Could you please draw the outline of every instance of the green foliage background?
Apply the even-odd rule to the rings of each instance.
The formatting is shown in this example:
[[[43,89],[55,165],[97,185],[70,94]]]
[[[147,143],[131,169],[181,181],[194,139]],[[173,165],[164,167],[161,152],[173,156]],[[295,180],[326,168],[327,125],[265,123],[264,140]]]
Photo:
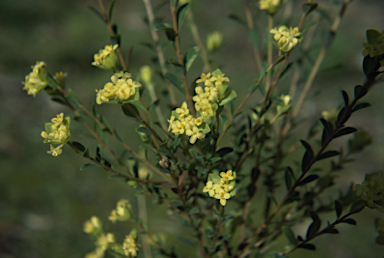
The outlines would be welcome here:
[[[50,101],[46,95],[41,94],[34,99],[23,91],[21,83],[35,61],[45,61],[49,72],[63,71],[68,73],[67,85],[75,90],[86,106],[90,106],[95,97],[94,89],[101,88],[109,79],[110,73],[90,66],[93,54],[109,42],[109,34],[102,21],[87,9],[87,4],[98,8],[97,1],[55,0],[1,0],[0,5],[0,204],[0,257],[81,257],[94,248],[91,240],[82,231],[82,223],[94,214],[105,221],[117,200],[123,197],[129,199],[137,211],[137,200],[132,189],[115,179],[108,179],[108,174],[100,169],[79,171],[79,167],[86,161],[66,147],[60,158],[54,158],[46,154],[48,147],[42,144],[41,132],[50,118],[63,111],[68,116],[70,111]],[[364,78],[361,68],[363,44],[365,40],[365,30],[371,28],[381,30],[384,23],[382,12],[384,5],[382,0],[359,1],[355,0],[350,6],[337,34],[337,38],[330,50],[317,77],[312,93],[317,93],[316,102],[307,102],[304,107],[306,117],[311,117],[308,124],[314,122],[323,110],[337,107],[342,101],[340,90],[344,89],[351,93],[354,85],[362,83]],[[243,14],[242,5],[233,0],[196,0],[192,8],[202,37],[216,29],[224,34],[224,46],[213,55],[215,60],[213,67],[220,67],[231,80],[230,86],[238,92],[238,104],[253,81],[255,65],[251,55],[251,44],[246,40],[246,32],[239,24],[227,18],[230,13]],[[383,247],[374,244],[373,219],[381,214],[367,209],[361,213],[354,216],[359,224],[355,227],[344,225],[339,227],[341,235],[330,235],[313,241],[319,248],[314,252],[303,250],[296,251],[289,257],[324,257],[326,253],[332,257],[377,257],[383,253]],[[344,188],[352,181],[359,183],[363,180],[365,173],[383,169],[384,126],[382,92],[383,85],[377,85],[367,98],[373,107],[358,112],[350,121],[351,125],[365,127],[372,135],[374,143],[361,154],[354,155],[358,162],[352,163],[341,172],[337,182]],[[130,70],[135,78],[141,65],[150,64],[154,54],[140,43],[151,42],[149,31],[143,19],[146,15],[142,1],[128,1],[118,0],[112,19],[119,25],[123,51],[134,45]],[[184,228],[168,218],[165,207],[152,203],[151,198],[147,198],[149,213],[149,228],[154,232],[164,232],[167,236],[167,243],[171,246]],[[131,146],[135,146],[136,133],[125,129],[139,126],[128,119],[118,126],[125,139],[131,139]],[[111,115],[111,120],[117,122],[123,115],[112,106],[106,106],[99,110]],[[184,49],[193,45],[188,29],[184,26],[181,36]],[[76,137],[83,129],[74,121],[72,134]],[[301,235],[311,221],[307,220],[302,227],[292,228]],[[169,18],[167,5],[159,10],[159,15]],[[192,68],[192,72],[199,76],[200,59]],[[120,230],[121,235],[128,234],[132,225],[126,225]],[[92,143],[85,137],[76,140]],[[341,139],[336,144],[344,144],[347,139]],[[194,249],[185,250],[185,257]],[[110,230],[117,230],[119,226],[111,226]],[[264,195],[261,189],[257,197]]]

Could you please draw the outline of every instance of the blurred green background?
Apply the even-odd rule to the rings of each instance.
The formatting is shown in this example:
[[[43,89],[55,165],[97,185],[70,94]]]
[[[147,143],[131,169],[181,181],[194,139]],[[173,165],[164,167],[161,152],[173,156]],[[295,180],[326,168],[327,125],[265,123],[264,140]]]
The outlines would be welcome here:
[[[82,223],[95,214],[105,221],[118,200],[123,197],[130,200],[137,212],[137,200],[132,189],[119,180],[108,178],[109,174],[101,169],[79,171],[79,167],[87,162],[66,147],[59,159],[47,155],[48,146],[42,144],[41,132],[44,128],[44,123],[60,112],[70,115],[70,111],[50,101],[44,93],[34,98],[26,94],[21,83],[36,61],[45,61],[49,72],[63,71],[68,73],[67,85],[77,92],[85,106],[90,107],[95,97],[94,90],[102,87],[109,79],[110,73],[90,66],[94,53],[109,43],[109,33],[101,20],[88,10],[87,5],[99,8],[97,1],[55,0],[0,0],[0,7],[0,221],[0,257],[81,257],[94,249],[93,243],[83,231]],[[305,103],[303,115],[315,121],[323,110],[337,107],[341,102],[340,88],[351,93],[354,85],[363,84],[364,76],[361,70],[363,43],[365,39],[365,30],[372,28],[381,30],[384,23],[384,4],[382,0],[356,0],[351,3],[337,33],[337,38],[331,47],[313,86],[313,93],[318,92],[317,100]],[[245,95],[255,76],[256,67],[252,57],[252,50],[244,28],[228,18],[229,13],[244,16],[241,1],[223,0],[196,0],[192,7],[202,39],[210,32],[217,30],[224,34],[224,46],[210,57],[214,58],[213,67],[220,67],[231,80],[231,85],[238,93],[237,104]],[[329,257],[381,257],[384,252],[384,247],[374,245],[373,219],[383,215],[367,209],[354,217],[359,222],[356,227],[345,225],[338,227],[341,234],[318,238],[314,242],[319,248],[314,252],[298,250],[289,257]],[[343,188],[351,181],[361,183],[365,173],[383,169],[384,126],[382,92],[383,85],[376,85],[366,99],[373,107],[358,112],[350,121],[350,125],[365,127],[374,139],[374,143],[362,153],[354,156],[358,160],[344,169],[337,180]],[[155,54],[141,43],[152,41],[144,19],[146,15],[142,1],[129,1],[117,0],[112,20],[118,24],[122,40],[121,48],[125,51],[134,45],[131,63],[131,71],[134,78],[142,65],[150,64]],[[151,198],[146,198],[149,215],[149,227],[154,233],[163,232],[167,235],[167,244],[171,246],[184,228],[170,219],[164,206],[153,204]],[[109,116],[112,123],[118,127],[124,138],[135,144],[136,133],[125,129],[139,126],[130,119],[117,125],[122,116],[121,111],[109,106],[98,109]],[[73,121],[72,140],[86,142],[92,151],[96,145],[80,135],[82,127]],[[181,36],[184,50],[193,45],[189,30],[184,26]],[[133,225],[108,225],[107,230],[128,234]],[[200,75],[202,62],[198,59],[191,71],[190,80]],[[318,1],[330,6],[334,15],[339,10],[341,1]],[[158,16],[169,22],[168,5],[159,9]],[[294,1],[298,16],[293,18],[292,24],[297,24],[302,1]],[[305,221],[303,226],[294,228],[295,233],[303,234],[310,221]],[[181,257],[193,257],[191,248],[181,251]],[[265,15],[257,12],[259,23],[264,24]],[[176,59],[168,46],[166,53],[169,59]],[[338,140],[334,146],[345,145],[345,140]],[[157,76],[158,85],[163,88],[164,84]],[[105,1],[107,7],[111,1]],[[161,1],[153,1],[155,5]]]

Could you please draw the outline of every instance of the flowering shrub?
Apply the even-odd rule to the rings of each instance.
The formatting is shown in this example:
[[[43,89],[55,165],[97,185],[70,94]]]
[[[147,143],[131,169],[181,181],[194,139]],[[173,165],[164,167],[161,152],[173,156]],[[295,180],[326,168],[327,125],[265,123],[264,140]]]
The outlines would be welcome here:
[[[114,104],[115,109],[138,123],[137,133],[143,143],[139,149],[123,141],[114,127],[93,107],[85,107],[74,91],[65,87],[65,73],[60,72],[53,76],[45,69],[45,62],[37,62],[30,74],[26,76],[23,89],[34,96],[44,91],[73,112],[73,120],[82,124],[99,145],[94,156],[86,146],[71,139],[70,117],[60,113],[47,124],[41,134],[45,143],[50,144],[49,154],[56,157],[62,156],[65,144],[89,161],[81,169],[101,168],[123,180],[140,194],[147,194],[169,209],[169,213],[195,231],[190,237],[198,252],[190,256],[208,257],[285,257],[299,248],[315,250],[312,239],[327,234],[338,234],[337,226],[342,223],[354,225],[358,223],[351,217],[366,207],[384,212],[384,176],[382,171],[366,175],[366,181],[324,201],[325,190],[335,186],[336,172],[349,160],[348,156],[361,151],[372,142],[367,132],[349,125],[349,118],[356,112],[371,105],[367,102],[360,102],[381,79],[381,68],[384,63],[384,35],[376,30],[368,30],[364,52],[363,71],[367,80],[353,88],[353,98],[344,90],[340,93],[341,106],[325,110],[308,134],[292,140],[292,133],[301,123],[300,111],[333,37],[325,42],[309,73],[299,72],[305,84],[301,90],[298,81],[293,81],[288,94],[281,77],[292,72],[291,66],[307,54],[301,42],[312,37],[305,32],[317,29],[307,20],[318,7],[318,3],[309,0],[303,4],[304,11],[298,24],[273,25],[282,21],[278,12],[290,1],[258,0],[258,10],[267,16],[268,29],[255,27],[249,1],[245,1],[246,23],[257,67],[255,82],[244,97],[235,91],[244,86],[234,84],[223,69],[212,69],[208,54],[220,48],[225,40],[219,31],[208,35],[206,45],[202,44],[188,1],[170,0],[169,5],[172,24],[156,21],[150,0],[143,0],[147,13],[149,26],[157,56],[154,64],[141,67],[140,74],[132,76],[121,52],[120,38],[112,28],[110,17],[116,1],[112,2],[108,16],[103,1],[99,1],[101,11],[100,16],[109,28],[112,42],[94,54],[93,66],[111,72],[111,82],[95,86],[95,103],[99,105],[107,103]],[[111,212],[108,220],[112,223],[128,223],[135,224],[122,240],[104,228],[105,223],[95,215],[84,223],[84,231],[95,240],[96,249],[84,257],[139,257],[142,248],[149,254],[156,249],[158,254],[168,257],[178,257],[176,249],[166,247],[161,236],[151,232],[145,220],[138,215],[128,200],[122,198]],[[187,50],[181,48],[180,40],[184,35],[179,31],[187,17],[195,44]],[[177,61],[166,61],[166,53],[158,35],[163,32],[176,53]],[[294,233],[291,228],[306,218],[312,219],[304,237]],[[354,134],[346,148],[330,149],[332,140]],[[334,36],[349,1],[345,1],[329,32]],[[377,219],[374,225],[379,235],[376,239],[377,244],[384,244],[383,219]],[[263,188],[265,207],[255,209],[253,205],[259,188]],[[335,211],[336,219],[322,226],[320,216],[329,211]],[[198,74],[191,74],[190,68],[199,56],[204,62]],[[305,153],[293,163],[286,158],[297,149],[302,149]],[[285,246],[277,250],[272,248],[280,234],[286,237]],[[112,137],[130,156],[112,148],[107,141]],[[317,161],[330,159],[330,170],[314,167]],[[256,221],[251,215],[252,211],[263,209],[263,219]],[[158,95],[160,84],[167,87],[166,95]],[[161,83],[155,82],[154,70],[161,75]],[[253,101],[249,112],[243,108],[245,103]],[[159,104],[164,100],[168,105]],[[237,98],[241,104],[234,103]]]

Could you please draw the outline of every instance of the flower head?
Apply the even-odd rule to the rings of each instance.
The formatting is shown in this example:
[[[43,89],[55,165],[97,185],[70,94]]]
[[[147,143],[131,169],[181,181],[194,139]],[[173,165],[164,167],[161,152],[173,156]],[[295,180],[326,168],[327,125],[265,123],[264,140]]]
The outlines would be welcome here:
[[[281,0],[260,0],[259,2],[259,6],[260,10],[266,10],[269,14],[273,14],[277,11],[281,4]]]
[[[48,154],[51,154],[56,157],[62,153],[62,149],[63,145],[69,141],[70,133],[70,118],[68,117],[64,118],[64,114],[62,113],[58,114],[55,118],[51,119],[52,123],[46,123],[45,126],[45,130],[47,131],[41,131],[41,136],[45,139],[44,142],[50,144],[50,151],[48,151]],[[57,144],[60,146],[56,147],[52,146]]]
[[[95,216],[93,216],[90,218],[91,219],[84,222],[84,232],[90,234],[97,234],[101,232],[102,230],[102,226],[101,222],[99,218]]]
[[[45,88],[48,84],[46,79],[47,75],[47,72],[43,66],[47,65],[43,62],[37,62],[35,66],[32,66],[32,72],[28,74],[25,78],[25,82],[21,82],[25,85],[24,86],[23,90],[27,91],[28,95],[33,95],[34,97],[40,92],[45,89]]]
[[[375,173],[373,174],[367,174],[365,180],[361,185],[357,184],[355,187],[357,191],[356,190],[356,195],[360,197],[362,200],[366,201],[366,205],[370,208],[384,207],[384,174],[382,173]]]
[[[226,205],[228,199],[236,194],[236,190],[234,189],[236,176],[236,173],[231,170],[228,170],[228,171],[220,173],[220,176],[216,174],[210,173],[208,177],[208,180],[205,187],[203,188],[203,192],[208,192],[209,196],[219,200],[221,205],[224,206]]]
[[[137,235],[136,230],[132,230],[130,234],[126,236],[124,242],[123,241],[123,246],[124,254],[128,257],[137,257],[138,251],[137,239]]]
[[[119,64],[118,58],[116,52],[116,48],[117,50],[118,46],[117,44],[113,46],[112,45],[108,45],[103,49],[99,50],[99,53],[95,54],[94,56],[94,60],[92,63],[92,65],[102,69],[111,70],[109,69],[115,70],[118,68]]]
[[[279,50],[284,53],[290,51],[300,42],[301,38],[300,33],[297,27],[294,28],[290,27],[289,29],[285,26],[280,26],[278,29],[276,28],[270,30],[270,34],[274,34],[274,40],[278,42],[277,43]]]
[[[132,210],[131,206],[128,200],[124,199],[120,199],[117,203],[116,205],[116,209],[115,209],[111,211],[111,215],[109,216],[109,220],[111,220],[114,224],[117,220],[121,221],[125,221],[129,220],[131,216]]]
[[[96,90],[97,94],[96,99],[97,104],[107,103],[111,101],[117,102],[121,103],[133,97],[136,93],[136,88],[141,87],[141,84],[132,80],[130,74],[126,72],[119,72],[114,74],[111,78],[111,82],[105,83],[103,90]]]

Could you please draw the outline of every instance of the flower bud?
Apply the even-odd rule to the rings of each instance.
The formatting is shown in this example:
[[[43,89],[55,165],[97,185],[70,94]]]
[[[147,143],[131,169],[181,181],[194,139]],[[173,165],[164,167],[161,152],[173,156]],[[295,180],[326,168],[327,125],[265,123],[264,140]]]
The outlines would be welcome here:
[[[151,83],[152,71],[150,67],[151,66],[146,65],[146,66],[141,67],[140,71],[140,75],[143,82],[147,84]]]
[[[209,51],[213,51],[216,50],[221,47],[223,39],[223,37],[221,33],[216,31],[217,32],[215,32],[208,34],[206,43],[208,52]]]

